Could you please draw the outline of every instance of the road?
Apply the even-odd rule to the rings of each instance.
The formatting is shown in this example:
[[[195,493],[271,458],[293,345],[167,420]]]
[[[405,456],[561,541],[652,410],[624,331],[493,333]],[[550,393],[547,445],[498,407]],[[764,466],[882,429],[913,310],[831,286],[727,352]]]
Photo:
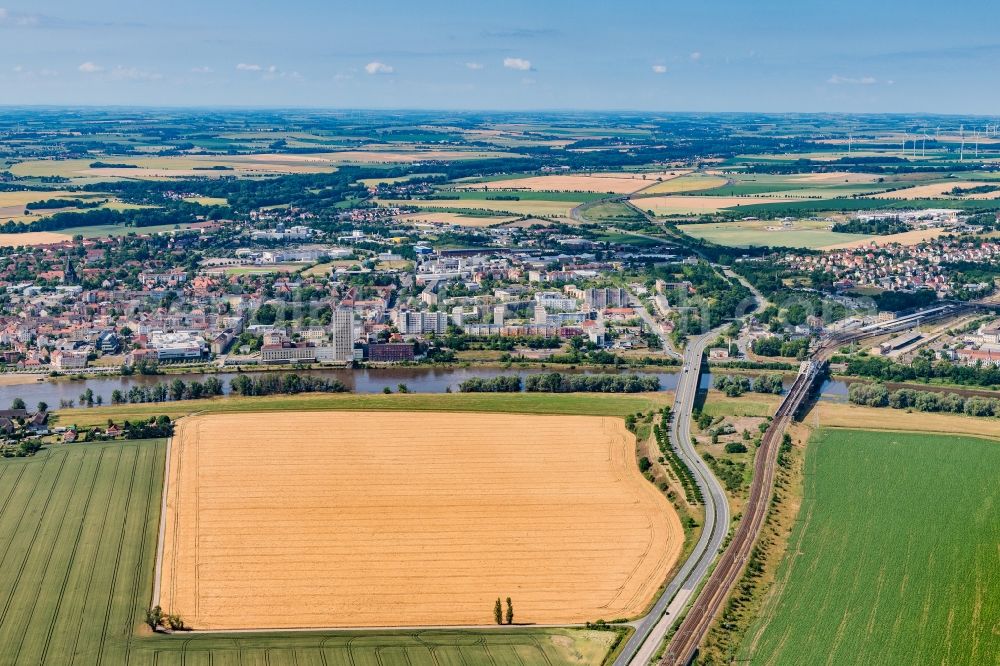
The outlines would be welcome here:
[[[677,360],[681,360],[682,356],[674,347],[668,335],[662,332],[662,330],[651,313],[636,293],[630,289],[629,293],[637,308],[638,314],[652,334],[656,335],[660,341],[661,347],[665,354]]]
[[[676,388],[670,432],[671,443],[685,464],[691,469],[703,495],[705,506],[704,526],[696,546],[649,613],[637,623],[636,630],[616,660],[613,666],[642,665],[649,663],[681,609],[685,607],[718,553],[727,534],[730,520],[729,507],[723,488],[691,444],[691,414],[699,384],[701,360],[705,349],[718,335],[720,328],[690,340],[683,356],[684,366]]]
[[[691,443],[691,417],[700,380],[702,358],[706,348],[729,324],[725,324],[700,336],[690,338],[683,355],[683,367],[676,390],[669,435],[672,447],[692,472],[701,490],[705,506],[704,526],[694,549],[648,614],[635,623],[635,631],[615,661],[614,666],[644,666],[649,663],[682,610],[686,607],[720,551],[729,529],[730,517],[728,501],[721,485]],[[754,312],[760,311],[767,304],[762,295],[753,290],[757,299]]]

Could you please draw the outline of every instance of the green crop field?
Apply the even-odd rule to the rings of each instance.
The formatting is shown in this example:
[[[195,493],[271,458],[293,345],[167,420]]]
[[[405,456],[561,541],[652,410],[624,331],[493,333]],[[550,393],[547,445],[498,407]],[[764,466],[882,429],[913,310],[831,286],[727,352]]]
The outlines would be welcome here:
[[[971,437],[822,429],[812,439],[806,453],[804,500],[790,538],[789,548],[757,624],[746,635],[735,663],[768,664],[1000,664],[1000,565],[997,548],[1000,541],[1000,443]]]
[[[479,631],[332,632],[150,635],[140,621],[151,596],[165,449],[163,440],[62,445],[26,459],[0,459],[0,665],[49,664],[62,666],[102,664],[169,665],[333,665],[412,666],[458,664],[510,665],[531,664],[565,665],[600,664],[615,640],[616,633],[567,629],[530,629]]]

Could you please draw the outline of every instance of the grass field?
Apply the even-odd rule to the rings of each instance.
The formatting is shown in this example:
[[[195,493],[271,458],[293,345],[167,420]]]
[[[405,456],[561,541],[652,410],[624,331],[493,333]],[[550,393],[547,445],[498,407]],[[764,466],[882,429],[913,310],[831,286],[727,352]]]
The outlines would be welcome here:
[[[598,223],[609,223],[642,222],[644,219],[642,215],[632,208],[622,203],[621,202],[601,202],[590,205],[580,211],[582,215],[586,220]]]
[[[563,629],[531,629],[484,631],[427,631],[212,635],[149,636],[138,629],[151,592],[165,448],[162,440],[62,446],[26,459],[0,459],[0,661],[1,665],[39,664],[88,666],[94,664],[256,666],[263,664],[404,666],[430,666],[452,664],[499,666],[539,663],[564,666],[600,664],[615,637],[614,633]]]
[[[642,476],[635,461],[635,440],[618,417],[394,412],[285,412],[197,415],[180,421],[172,443],[160,604],[196,629],[444,626],[491,625],[495,596],[513,596],[518,620],[530,624],[560,624],[640,615],[675,562],[683,544],[683,529],[665,497]]]
[[[738,247],[761,246],[819,248],[870,239],[869,235],[836,233],[829,230],[829,223],[821,222],[799,221],[793,222],[790,227],[782,227],[780,222],[770,221],[741,221],[733,222],[702,224],[688,224],[679,226],[680,230],[687,235],[717,244]]]
[[[515,393],[397,394],[302,394],[290,396],[252,397],[233,397],[154,404],[125,405],[110,407],[59,410],[56,414],[61,425],[76,424],[82,426],[106,424],[108,417],[115,420],[144,418],[165,413],[175,418],[196,412],[222,413],[279,410],[310,410],[315,409],[492,412],[618,416],[661,408],[672,400],[672,392],[659,392],[644,394],[578,394]]]
[[[878,433],[856,430],[819,430],[814,436],[806,452],[805,495],[787,553],[756,625],[748,632],[735,661],[756,664],[996,664],[1000,649],[997,621],[1000,616],[1000,581],[997,577],[997,545],[1000,541],[1000,514],[996,509],[1000,496],[1000,443],[976,438],[907,433]]]

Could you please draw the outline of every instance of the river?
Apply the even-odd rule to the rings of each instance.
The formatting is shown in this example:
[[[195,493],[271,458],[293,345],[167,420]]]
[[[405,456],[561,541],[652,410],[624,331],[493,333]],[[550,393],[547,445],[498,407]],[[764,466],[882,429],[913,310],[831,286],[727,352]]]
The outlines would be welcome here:
[[[399,384],[405,384],[408,391],[415,393],[444,393],[450,390],[457,393],[461,382],[475,377],[487,379],[501,375],[517,374],[523,378],[535,374],[554,372],[581,374],[603,374],[609,370],[587,369],[549,368],[515,369],[460,367],[395,367],[383,368],[299,370],[295,373],[323,376],[339,380],[351,391],[357,393],[382,393],[386,386],[396,393]],[[21,397],[30,409],[42,400],[55,409],[64,400],[77,402],[81,393],[88,388],[103,399],[104,404],[110,404],[111,394],[116,389],[126,393],[134,386],[154,386],[160,383],[168,384],[176,378],[186,382],[202,381],[212,376],[223,382],[225,393],[229,393],[230,380],[242,373],[232,372],[208,374],[195,373],[145,376],[140,375],[96,377],[79,380],[38,381],[31,383],[0,386],[0,408],[5,407],[15,398]],[[826,380],[820,393],[825,399],[846,400],[847,384],[838,380]],[[652,374],[660,380],[660,390],[673,390],[677,384],[679,371],[639,372],[643,374]],[[700,389],[705,390],[711,386],[713,375],[707,372],[701,376]],[[792,376],[787,376],[785,382],[786,388],[791,384]],[[254,372],[245,374],[256,376]]]

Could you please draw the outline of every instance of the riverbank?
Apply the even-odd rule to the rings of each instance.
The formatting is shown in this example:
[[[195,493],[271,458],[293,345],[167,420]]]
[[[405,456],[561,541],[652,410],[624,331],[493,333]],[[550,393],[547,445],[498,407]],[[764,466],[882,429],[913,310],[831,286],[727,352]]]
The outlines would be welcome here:
[[[166,415],[174,419],[193,413],[310,410],[348,410],[498,412],[545,414],[574,414],[624,417],[629,414],[659,409],[672,403],[673,392],[661,391],[654,393],[619,394],[574,393],[562,394],[541,393],[365,394],[305,394],[258,397],[231,397],[87,408],[59,409],[54,415],[57,425],[86,427],[106,424],[109,419],[118,422],[125,420],[147,419],[151,416]]]

